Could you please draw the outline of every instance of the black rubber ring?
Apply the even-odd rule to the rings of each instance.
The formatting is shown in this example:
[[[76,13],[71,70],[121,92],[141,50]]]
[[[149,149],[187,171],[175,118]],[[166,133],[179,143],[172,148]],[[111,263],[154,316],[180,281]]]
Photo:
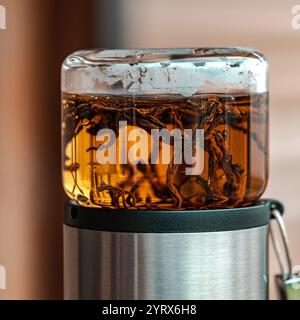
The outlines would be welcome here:
[[[241,230],[246,229],[260,227],[268,224],[271,216],[271,209],[275,204],[277,208],[283,208],[282,204],[275,200],[261,200],[257,205],[246,207],[230,209],[206,210],[184,211],[149,211],[111,210],[80,206],[74,201],[67,201],[65,208],[65,224],[74,227],[84,229],[115,232],[154,233],[186,233],[211,232]]]

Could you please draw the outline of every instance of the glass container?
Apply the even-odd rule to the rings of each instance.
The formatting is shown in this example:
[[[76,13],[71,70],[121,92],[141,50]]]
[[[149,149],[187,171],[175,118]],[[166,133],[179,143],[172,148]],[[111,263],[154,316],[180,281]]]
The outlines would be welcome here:
[[[63,183],[67,195],[82,205],[109,209],[144,210],[192,210],[236,207],[253,205],[266,189],[268,173],[268,65],[263,55],[252,49],[237,48],[184,48],[180,49],[90,50],[76,52],[67,57],[62,66],[62,127]]]

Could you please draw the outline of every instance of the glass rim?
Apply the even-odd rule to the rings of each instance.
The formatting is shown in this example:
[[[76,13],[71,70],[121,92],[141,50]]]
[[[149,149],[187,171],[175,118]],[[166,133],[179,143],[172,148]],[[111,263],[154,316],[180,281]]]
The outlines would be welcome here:
[[[184,47],[186,48],[151,48],[129,49],[90,49],[77,51],[69,55],[64,62],[64,66],[77,67],[81,65],[93,65],[118,64],[125,63],[125,64],[154,63],[166,61],[175,61],[180,60],[181,62],[185,61],[189,62],[195,60],[215,57],[222,59],[237,57],[243,59],[252,58],[250,59],[266,60],[265,56],[257,49],[244,47],[200,47],[190,48]]]

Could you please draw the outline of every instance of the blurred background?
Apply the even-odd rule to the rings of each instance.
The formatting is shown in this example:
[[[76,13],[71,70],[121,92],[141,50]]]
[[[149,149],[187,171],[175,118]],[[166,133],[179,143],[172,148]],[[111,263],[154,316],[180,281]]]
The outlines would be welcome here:
[[[270,139],[271,145],[269,186],[265,196],[281,199],[286,205],[286,221],[291,243],[291,249],[295,264],[300,264],[300,251],[298,245],[300,238],[300,206],[299,200],[300,162],[300,111],[299,107],[300,59],[300,30],[294,30],[291,25],[293,6],[297,4],[295,0],[254,0],[250,1],[226,0],[151,0],[58,0],[0,0],[0,5],[6,6],[7,30],[0,30],[0,103],[1,119],[0,124],[0,265],[5,265],[7,272],[7,290],[0,290],[0,299],[62,299],[62,228],[63,194],[60,169],[60,66],[65,56],[78,49],[96,47],[119,48],[146,47],[178,47],[237,46],[254,47],[264,52],[270,63]],[[271,275],[278,271],[277,261],[271,251]],[[271,299],[277,298],[271,277]]]

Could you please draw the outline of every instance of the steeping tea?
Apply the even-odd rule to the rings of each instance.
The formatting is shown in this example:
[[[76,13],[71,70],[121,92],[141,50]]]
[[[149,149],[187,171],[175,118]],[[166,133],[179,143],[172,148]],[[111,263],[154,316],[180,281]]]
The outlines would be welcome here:
[[[258,94],[236,93],[194,95],[190,97],[183,97],[179,95],[130,96],[116,95],[85,95],[65,93],[63,97],[63,140],[65,188],[70,197],[82,204],[102,207],[150,210],[172,210],[232,207],[251,204],[257,200],[264,190],[267,179],[268,141],[267,126],[268,118],[267,93]]]

